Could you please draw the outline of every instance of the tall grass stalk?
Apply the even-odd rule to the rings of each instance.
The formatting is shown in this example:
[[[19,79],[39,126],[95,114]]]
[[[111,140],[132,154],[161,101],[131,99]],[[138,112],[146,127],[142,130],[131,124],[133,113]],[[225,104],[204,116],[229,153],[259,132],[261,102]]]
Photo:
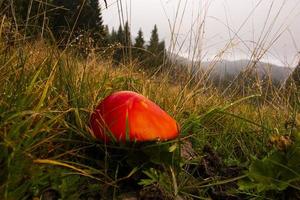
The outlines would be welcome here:
[[[63,199],[88,199],[94,196],[109,199],[132,191],[144,191],[149,187],[165,197],[191,199],[206,199],[212,197],[214,191],[220,191],[228,186],[232,188],[226,195],[237,196],[241,194],[236,185],[237,180],[245,177],[242,172],[249,164],[253,157],[261,158],[273,150],[269,143],[269,137],[274,134],[285,134],[297,130],[299,121],[298,107],[291,105],[289,99],[294,90],[287,91],[269,84],[270,96],[264,96],[259,79],[255,79],[251,86],[241,85],[239,81],[247,78],[247,73],[243,73],[222,91],[211,83],[210,75],[216,63],[220,62],[226,51],[231,50],[233,41],[240,40],[239,32],[262,1],[259,2],[236,32],[227,25],[232,35],[231,39],[214,59],[207,71],[201,70],[201,58],[204,52],[203,45],[205,34],[205,26],[209,4],[206,4],[191,25],[190,36],[183,40],[190,44],[195,43],[199,46],[189,46],[193,68],[188,68],[187,77],[177,81],[171,80],[177,63],[172,63],[169,69],[159,74],[148,74],[140,71],[133,60],[127,65],[117,68],[111,67],[112,60],[107,60],[95,53],[83,58],[72,51],[69,44],[65,49],[60,49],[54,44],[50,44],[44,40],[33,41],[25,39],[26,33],[19,31],[15,16],[12,16],[13,22],[8,20],[4,15],[1,19],[0,36],[0,152],[0,199],[17,199],[40,198],[50,189],[58,191]],[[142,145],[127,145],[105,144],[94,138],[89,126],[89,117],[98,102],[113,92],[120,90],[130,90],[139,92],[158,104],[175,118],[181,126],[181,134],[179,139],[167,142],[158,142]],[[252,61],[258,61],[282,34],[285,29],[283,25],[270,36],[276,22],[276,17],[268,28],[266,24],[271,19],[267,16],[264,28],[254,48],[251,55]],[[172,35],[169,50],[177,56],[176,45],[181,49],[184,44],[180,44],[177,32],[181,30],[186,10],[187,1],[179,1],[174,23],[168,18]],[[221,167],[229,171],[234,166],[238,166],[237,174],[232,175],[216,168]],[[122,1],[118,1],[120,22],[124,21]],[[12,33],[14,40],[9,49],[4,38]],[[247,197],[259,197],[259,194],[248,192]],[[256,62],[251,62],[247,69],[253,70]],[[292,128],[286,125],[293,121]],[[67,43],[71,44],[71,33]],[[244,92],[237,92],[241,86]],[[27,19],[31,16],[28,8]],[[282,12],[280,7],[277,16]]]

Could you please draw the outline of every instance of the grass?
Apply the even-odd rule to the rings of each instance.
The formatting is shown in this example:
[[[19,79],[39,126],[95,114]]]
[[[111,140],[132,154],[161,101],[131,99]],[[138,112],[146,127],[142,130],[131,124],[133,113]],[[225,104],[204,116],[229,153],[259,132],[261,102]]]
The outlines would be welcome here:
[[[13,32],[15,38],[20,38],[13,43],[8,43],[5,39],[5,18],[1,22],[0,41],[0,173],[0,199],[10,200],[23,199],[123,199],[127,196],[137,196],[141,199],[224,199],[228,198],[239,199],[282,199],[287,194],[299,194],[299,179],[296,184],[283,180],[289,185],[283,189],[263,190],[254,183],[250,184],[245,181],[246,177],[254,180],[260,175],[259,160],[266,159],[268,164],[273,163],[278,151],[270,138],[281,135],[291,138],[298,130],[299,116],[297,103],[291,104],[292,95],[297,98],[296,91],[269,85],[269,93],[261,89],[261,83],[257,80],[247,85],[241,84],[239,78],[246,79],[247,74],[242,75],[225,90],[215,87],[207,78],[209,73],[200,71],[177,80],[171,77],[178,72],[174,65],[168,72],[150,74],[145,72],[139,68],[139,63],[132,62],[121,67],[113,67],[112,60],[106,59],[95,53],[84,59],[70,49],[63,50],[42,40],[35,41],[23,40],[22,34]],[[105,144],[94,138],[89,126],[89,117],[96,105],[113,91],[131,90],[142,94],[156,103],[178,121],[181,127],[180,137],[174,141],[137,144]],[[205,14],[196,18],[202,23],[194,24],[191,29],[199,30],[194,39],[198,44],[204,33]],[[259,46],[270,46],[262,39],[254,49],[253,57],[262,57],[266,48],[260,51]],[[184,14],[178,11],[174,25],[180,28]],[[194,61],[201,53],[201,47],[190,49]],[[170,50],[174,49],[178,39],[174,27]],[[235,38],[233,38],[213,61],[220,62],[223,53]],[[296,148],[289,149],[284,146],[278,153],[297,152]],[[288,161],[294,159],[286,159],[282,165],[289,169],[293,169]],[[263,179],[265,186],[271,184]],[[262,33],[261,38],[269,36]],[[280,178],[276,177],[275,181],[280,182]]]
[[[142,194],[156,193],[170,199],[176,196],[188,199],[206,199],[225,189],[225,195],[241,195],[235,182],[244,177],[242,170],[250,166],[252,156],[263,158],[272,148],[268,143],[270,136],[276,133],[285,134],[288,130],[283,127],[292,116],[290,105],[275,101],[265,102],[258,91],[254,91],[252,95],[243,97],[222,96],[217,90],[210,88],[193,88],[180,84],[170,83],[167,77],[162,75],[155,77],[146,74],[133,67],[112,68],[110,61],[104,62],[96,56],[85,59],[75,56],[71,52],[63,51],[42,42],[26,43],[10,49],[1,46],[1,100],[0,107],[1,113],[0,134],[1,160],[1,181],[0,192],[2,199],[25,199],[44,196],[51,189],[58,192],[62,199],[116,198],[133,191]],[[165,143],[153,143],[142,145],[105,145],[93,137],[89,128],[89,118],[90,114],[99,101],[114,91],[129,90],[139,92],[158,104],[175,118],[181,126],[181,134],[178,140]],[[238,167],[233,174],[224,172],[232,167]],[[243,197],[256,197],[256,193],[246,193]],[[190,156],[184,156],[183,151],[190,151]]]

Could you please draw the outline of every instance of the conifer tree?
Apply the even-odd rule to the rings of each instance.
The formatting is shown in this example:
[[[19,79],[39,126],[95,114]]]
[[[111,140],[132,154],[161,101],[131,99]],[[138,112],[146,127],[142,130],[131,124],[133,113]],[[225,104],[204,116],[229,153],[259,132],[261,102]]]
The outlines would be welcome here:
[[[124,26],[124,33],[123,31],[124,37],[124,45],[125,45],[127,49],[131,47],[132,46],[131,39],[131,35],[130,28],[128,22],[126,22]]]
[[[53,24],[52,28],[55,35],[56,36],[63,39],[67,38],[72,31],[74,39],[80,35],[86,35],[94,40],[94,44],[100,44],[104,46],[106,37],[102,19],[101,10],[98,0],[89,0],[85,1],[77,0],[53,0],[53,4],[59,8],[57,12],[54,13],[53,18]]]
[[[48,5],[43,3],[44,0],[40,2],[33,0],[10,0],[10,2],[3,3],[2,2],[0,6],[2,6],[2,4],[7,6],[4,11],[7,16],[13,18],[13,20],[20,29],[26,29],[26,35],[30,35],[39,34],[41,31],[44,20],[44,13],[48,15],[47,11]]]
[[[110,37],[111,37],[108,25],[105,25],[104,28],[104,34],[102,35],[106,36],[104,38],[106,44],[110,43]]]
[[[159,41],[158,48],[158,54],[157,61],[157,65],[159,65],[159,66],[163,64],[165,59],[165,51],[166,53],[165,46],[165,41],[161,41],[160,43]]]
[[[165,49],[165,41],[161,41],[160,43],[159,41],[158,50],[159,54],[160,54],[164,53]]]
[[[110,44],[115,44],[117,41],[117,33],[113,27],[112,30],[110,34],[109,41]]]
[[[84,30],[84,31],[89,33],[89,34],[95,41],[95,43],[100,44],[104,44],[105,42],[104,40],[106,36],[105,34],[106,34],[104,29],[103,22],[100,9],[98,0],[88,0],[85,5],[84,5],[77,22],[76,26],[78,30]]]
[[[138,34],[139,35],[135,38],[135,42],[134,47],[140,48],[144,48],[145,42],[143,34],[142,29],[139,29]]]
[[[123,45],[124,45],[124,36],[122,26],[120,25],[117,32],[117,42]]]
[[[131,34],[129,24],[127,21],[124,26],[124,32],[123,30],[124,38],[124,45],[123,60],[124,62],[128,62],[131,59],[132,55],[132,45]]]
[[[107,37],[106,37],[101,14],[101,9],[98,0],[38,0],[0,0],[0,8],[4,10],[5,15],[11,19],[11,21],[16,23],[21,31],[27,35],[34,36],[39,36],[47,30],[50,30],[57,41],[63,41],[65,44],[69,39],[73,40],[79,36],[85,35],[87,39],[86,40],[90,42],[92,41],[94,45],[105,45]]]
[[[119,44],[117,49],[116,49],[114,54],[113,57],[114,62],[118,64],[122,61],[123,57],[124,45],[124,34],[122,26],[120,25],[117,32],[115,36],[116,38],[115,40],[117,44]]]
[[[122,62],[124,63],[128,61],[131,56],[131,46],[132,48],[131,37],[130,28],[128,22],[126,22],[123,29],[121,25],[119,27],[116,36],[116,42],[120,44],[118,48],[118,49],[115,50],[114,58],[115,62],[119,63]],[[113,37],[115,37],[114,35]]]
[[[53,3],[53,5],[57,7],[57,11],[52,14],[52,30],[53,34],[57,40],[63,39],[64,35],[65,32],[69,32],[69,25],[67,22],[67,18],[69,14],[67,10],[65,10],[65,4],[64,0],[54,0]]]
[[[144,51],[145,41],[143,35],[142,29],[139,29],[138,34],[139,35],[135,38],[134,51],[133,50],[134,57],[141,61],[143,61],[145,53]]]
[[[155,25],[153,30],[152,31],[150,40],[149,44],[147,48],[147,50],[154,54],[156,54],[158,51],[159,39],[157,26]]]
[[[149,68],[159,67],[163,64],[164,58],[165,44],[162,40],[162,42],[159,42],[158,30],[156,25],[155,25],[153,30],[152,31],[150,41],[148,47],[147,45],[147,49],[152,55],[148,57],[146,64]]]

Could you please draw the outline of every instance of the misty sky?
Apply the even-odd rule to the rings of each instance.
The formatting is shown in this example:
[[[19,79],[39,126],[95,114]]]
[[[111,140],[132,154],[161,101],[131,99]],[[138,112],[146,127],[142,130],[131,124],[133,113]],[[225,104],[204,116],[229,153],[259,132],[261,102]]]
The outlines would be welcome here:
[[[300,0],[190,0],[123,0],[119,1],[119,9],[123,8],[123,14],[118,14],[118,5],[117,0],[107,0],[110,8],[102,10],[103,14],[104,23],[117,29],[121,21],[129,20],[132,34],[135,37],[139,28],[142,28],[146,40],[149,40],[150,34],[154,24],[157,24],[160,38],[165,40],[170,50],[175,53],[193,59],[211,60],[218,55],[223,58],[230,59],[236,59],[249,58],[254,51],[257,58],[265,51],[267,52],[262,60],[282,65],[291,65],[299,60],[300,42]],[[259,51],[255,51],[257,46],[260,46]],[[120,5],[122,1],[122,8]]]

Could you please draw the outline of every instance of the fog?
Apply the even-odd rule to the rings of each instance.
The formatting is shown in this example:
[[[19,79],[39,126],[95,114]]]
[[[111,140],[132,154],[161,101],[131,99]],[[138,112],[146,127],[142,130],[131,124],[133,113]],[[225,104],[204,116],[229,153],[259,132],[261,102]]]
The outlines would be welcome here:
[[[265,61],[284,66],[294,66],[299,59],[300,43],[300,0],[231,0],[124,0],[120,1],[112,0],[108,0],[108,8],[102,10],[104,23],[109,25],[110,29],[113,28],[117,29],[120,23],[122,24],[128,20],[130,24],[132,35],[136,36],[138,29],[142,28],[146,40],[148,40],[155,23],[158,27],[160,39],[165,40],[170,51],[190,59],[203,60],[209,60],[219,58],[223,58],[231,60],[253,58],[260,58]]]

